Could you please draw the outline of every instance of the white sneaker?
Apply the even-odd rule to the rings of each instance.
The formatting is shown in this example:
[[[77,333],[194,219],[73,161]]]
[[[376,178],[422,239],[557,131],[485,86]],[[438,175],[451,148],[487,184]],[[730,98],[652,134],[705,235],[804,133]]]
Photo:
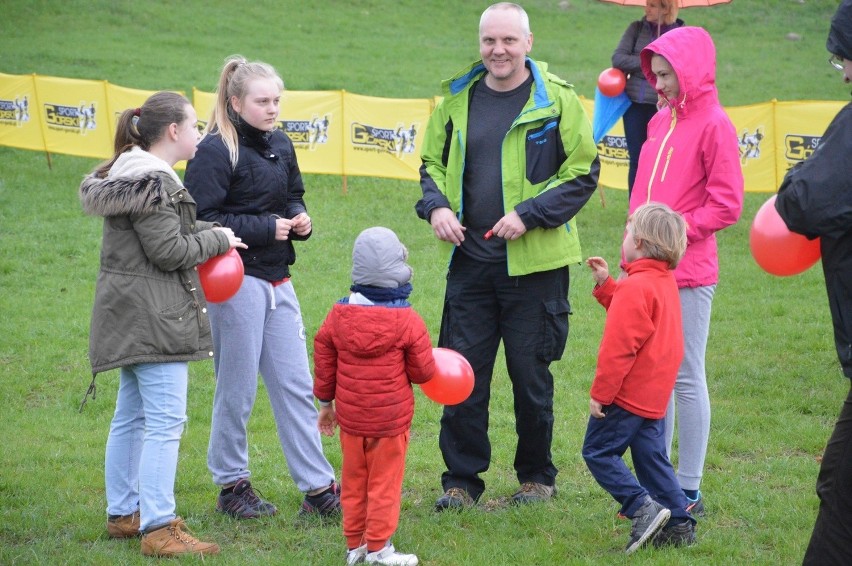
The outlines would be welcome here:
[[[367,553],[365,561],[369,564],[378,564],[388,566],[415,566],[420,562],[415,554],[403,554],[397,552],[392,544],[389,544],[380,551]]]
[[[363,563],[368,553],[366,544],[364,544],[352,550],[348,550],[346,557],[346,565],[349,566],[354,566],[352,565]]]

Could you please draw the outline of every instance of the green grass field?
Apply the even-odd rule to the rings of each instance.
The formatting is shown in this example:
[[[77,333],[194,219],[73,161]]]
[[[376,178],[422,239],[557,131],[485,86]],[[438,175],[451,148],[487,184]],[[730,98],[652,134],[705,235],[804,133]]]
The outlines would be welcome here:
[[[91,374],[85,352],[101,234],[100,221],[82,215],[76,193],[81,178],[96,161],[56,155],[50,170],[43,154],[0,147],[0,394],[5,406],[0,422],[0,564],[145,564],[137,541],[110,541],[104,529],[103,452],[117,386],[117,371],[100,375],[97,398],[77,412]],[[0,72],[98,79],[137,89],[213,89],[223,58],[235,52],[274,64],[292,90],[339,89],[372,96],[427,97],[438,94],[438,82],[477,56],[476,32],[479,14],[489,2],[440,0],[260,1],[242,6],[227,2],[37,1],[5,0],[0,25]],[[820,265],[796,277],[776,278],[761,271],[749,255],[749,223],[768,195],[748,194],[741,223],[719,234],[722,275],[716,294],[707,360],[714,420],[703,488],[709,513],[698,525],[699,543],[690,549],[640,552],[628,559],[631,564],[800,564],[818,506],[814,488],[819,459],[849,385],[838,369]],[[419,393],[396,545],[430,565],[553,564],[629,563],[622,553],[630,523],[616,519],[617,504],[593,481],[579,453],[588,416],[588,395],[605,313],[590,296],[593,283],[586,267],[572,267],[571,330],[565,357],[552,368],[557,379],[554,457],[559,470],[557,499],[539,507],[509,508],[504,501],[517,488],[512,467],[515,439],[509,381],[500,363],[494,380],[490,429],[494,455],[482,506],[459,514],[434,514],[431,506],[440,493],[441,456],[437,446],[440,407]],[[295,516],[301,497],[289,477],[262,386],[250,426],[251,467],[256,486],[282,510],[276,518],[239,523],[214,512],[216,493],[205,464],[214,379],[210,362],[191,365],[188,426],[183,440],[176,489],[178,511],[197,535],[222,545],[221,564],[342,564],[344,543],[339,525],[299,521]],[[717,42],[720,97],[725,105],[743,105],[767,100],[848,99],[848,88],[826,62],[825,37],[836,0],[736,0],[728,6],[681,11],[686,23],[706,26]],[[414,217],[417,183],[352,177],[344,196],[339,177],[310,175],[305,180],[315,235],[300,247],[293,278],[311,336],[334,301],[347,293],[352,242],[359,231],[374,224],[393,228],[409,247],[415,272],[413,301],[436,339],[446,270],[428,226]],[[566,10],[555,0],[526,2],[535,38],[533,53],[587,97],[625,27],[642,12],[589,0],[571,0]],[[606,205],[595,195],[578,217],[585,254],[618,258],[627,200],[624,191],[606,190]],[[329,460],[339,470],[340,452],[336,438],[324,440]]]

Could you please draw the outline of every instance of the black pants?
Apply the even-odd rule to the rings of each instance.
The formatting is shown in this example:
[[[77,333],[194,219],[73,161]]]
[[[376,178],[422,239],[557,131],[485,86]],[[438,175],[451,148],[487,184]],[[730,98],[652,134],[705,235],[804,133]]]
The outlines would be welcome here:
[[[488,436],[490,388],[495,360],[501,339],[504,345],[507,368],[513,389],[516,430],[518,437],[514,465],[519,481],[554,485],[557,470],[552,461],[551,452],[553,425],[553,377],[549,370],[550,363],[561,358],[567,338],[570,307],[568,302],[569,272],[567,267],[518,277],[508,277],[506,263],[479,263],[456,251],[448,276],[439,345],[460,352],[471,364],[475,374],[475,384],[471,396],[459,405],[445,407],[441,423],[439,443],[447,469],[442,476],[442,488],[461,487],[477,500],[485,489],[485,483],[478,475],[489,468],[492,447]]]
[[[833,432],[825,450],[817,482],[817,492],[820,502],[818,515],[804,559],[803,564],[817,566],[847,566],[852,563],[852,389],[850,389]]]

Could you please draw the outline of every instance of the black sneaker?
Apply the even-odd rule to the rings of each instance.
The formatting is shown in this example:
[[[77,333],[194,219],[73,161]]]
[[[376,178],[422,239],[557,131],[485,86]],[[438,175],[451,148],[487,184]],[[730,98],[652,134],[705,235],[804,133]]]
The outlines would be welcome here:
[[[238,519],[248,519],[266,516],[272,516],[277,513],[277,509],[272,503],[265,501],[257,496],[248,479],[240,479],[233,487],[231,491],[218,496],[217,501],[217,511],[227,514]]]
[[[460,510],[467,507],[472,507],[476,501],[469,495],[467,491],[459,487],[451,487],[435,502],[435,511],[440,512],[446,510]]]
[[[631,554],[653,538],[666,524],[671,514],[670,510],[664,507],[655,501],[649,496],[646,496],[645,502],[636,512],[632,518],[632,524],[631,535],[625,550],[626,554]]]
[[[334,482],[327,489],[316,495],[306,495],[299,511],[299,515],[310,515],[315,514],[324,517],[329,517],[341,514],[340,495],[338,483]]]
[[[658,548],[668,546],[673,546],[677,547],[684,546],[690,546],[696,543],[695,528],[692,521],[687,520],[674,525],[669,525],[662,529],[653,540],[654,547]]]

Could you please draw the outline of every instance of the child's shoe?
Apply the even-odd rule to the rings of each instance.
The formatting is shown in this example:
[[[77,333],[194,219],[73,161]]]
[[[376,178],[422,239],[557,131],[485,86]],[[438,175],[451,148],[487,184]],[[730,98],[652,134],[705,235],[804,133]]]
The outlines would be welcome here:
[[[168,557],[191,554],[200,556],[218,554],[220,550],[218,544],[200,541],[189,533],[183,520],[177,517],[165,525],[154,530],[149,531],[142,536],[141,547],[142,554],[147,556]]]
[[[416,566],[419,562],[417,556],[412,554],[403,554],[396,551],[393,545],[389,544],[379,551],[366,553],[365,562],[369,564],[376,564],[390,566]]]
[[[668,525],[662,529],[653,541],[654,547],[658,548],[668,546],[673,546],[677,547],[684,546],[690,546],[695,544],[696,540],[694,524],[690,520],[686,520],[680,523],[672,525]]]
[[[351,566],[365,562],[364,561],[368,552],[366,543],[356,548],[347,551],[346,560],[346,565]]]
[[[129,515],[119,516],[112,516],[108,517],[107,526],[107,530],[109,538],[130,538],[140,536],[140,514],[138,510]]]
[[[631,535],[625,550],[626,554],[631,554],[653,538],[667,522],[671,514],[670,510],[664,507],[655,501],[649,496],[646,496],[645,502],[636,512],[632,518],[632,524]]]
[[[705,517],[705,508],[704,504],[703,499],[699,491],[697,498],[693,500],[687,496],[687,505],[686,510],[694,517]]]

